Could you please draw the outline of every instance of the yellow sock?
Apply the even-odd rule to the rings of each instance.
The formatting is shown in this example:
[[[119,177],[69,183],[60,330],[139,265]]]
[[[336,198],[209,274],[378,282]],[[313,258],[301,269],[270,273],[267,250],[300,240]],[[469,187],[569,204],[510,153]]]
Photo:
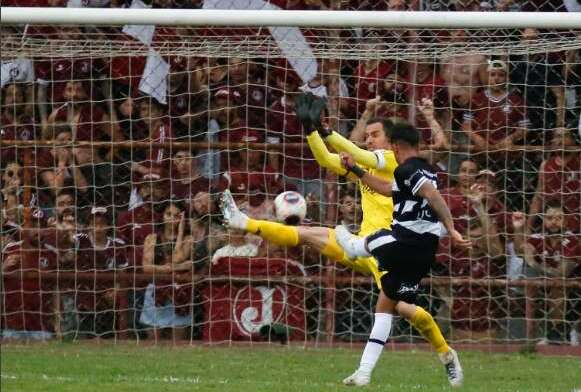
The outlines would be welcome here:
[[[427,340],[429,341],[438,354],[450,351],[450,349],[438,326],[431,315],[420,306],[416,306],[416,310],[410,321],[411,325]]]
[[[297,246],[299,243],[299,236],[297,228],[294,226],[290,226],[275,222],[272,222],[264,220],[256,220],[249,218],[246,227],[246,231],[260,236],[269,241],[282,246]]]

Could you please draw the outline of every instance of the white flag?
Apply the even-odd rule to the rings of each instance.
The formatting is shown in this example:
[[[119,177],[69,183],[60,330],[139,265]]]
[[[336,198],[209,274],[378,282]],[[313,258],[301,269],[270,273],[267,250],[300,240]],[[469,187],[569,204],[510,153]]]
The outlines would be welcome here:
[[[286,57],[288,61],[305,84],[311,81],[317,74],[318,64],[313,54],[312,49],[299,28],[295,27],[269,27],[271,34]],[[204,0],[203,9],[239,9],[262,10],[280,10],[280,7],[273,5],[262,0]]]
[[[0,70],[0,88],[2,88],[6,85],[13,82],[30,82],[34,81],[34,70],[32,62],[30,59],[22,58],[10,60],[2,62]]]
[[[580,3],[576,0],[563,0],[563,2],[566,8],[569,12],[581,12],[581,3]]]
[[[153,39],[155,29],[155,25],[125,25],[122,31],[127,34],[138,40],[146,45],[150,46]],[[140,9],[147,8],[152,8],[139,0],[133,0],[131,4],[130,8]]]
[[[139,86],[139,91],[140,91],[156,99],[160,104],[166,104],[167,90],[167,77],[169,73],[170,66],[158,53],[153,50],[150,50]]]

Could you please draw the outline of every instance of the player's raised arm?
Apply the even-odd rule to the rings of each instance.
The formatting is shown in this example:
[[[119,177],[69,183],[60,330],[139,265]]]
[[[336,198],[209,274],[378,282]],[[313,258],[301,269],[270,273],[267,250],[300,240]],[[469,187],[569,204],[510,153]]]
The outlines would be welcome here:
[[[325,139],[337,152],[346,152],[352,156],[356,163],[372,168],[381,169],[386,166],[386,160],[383,154],[383,151],[369,151],[361,148],[335,131],[332,131]],[[378,129],[377,132],[383,132],[382,130]]]
[[[315,159],[321,167],[328,169],[339,175],[344,176],[348,174],[344,167],[342,167],[339,155],[330,152],[321,136],[319,134],[318,130],[323,129],[321,122],[321,116],[326,105],[326,100],[316,97],[310,93],[306,93],[299,96],[296,100],[295,104],[297,117],[303,126],[304,131],[307,135],[307,141]],[[355,177],[350,176],[352,180]]]
[[[471,241],[463,238],[459,232],[455,230],[451,213],[445,201],[440,193],[432,183],[428,181],[424,181],[415,194],[425,199],[443,224],[448,232],[450,237],[455,245],[459,247],[470,247]]]
[[[386,180],[382,178],[376,176],[363,169],[356,164],[354,158],[350,154],[346,153],[341,153],[340,155],[342,164],[349,174],[350,172],[357,177],[366,185],[370,188],[378,193],[388,197],[392,197],[392,182]]]

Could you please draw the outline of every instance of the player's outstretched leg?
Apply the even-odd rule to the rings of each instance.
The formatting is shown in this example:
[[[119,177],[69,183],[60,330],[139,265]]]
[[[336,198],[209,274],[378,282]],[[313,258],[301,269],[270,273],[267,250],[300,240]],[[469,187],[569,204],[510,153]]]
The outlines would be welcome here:
[[[297,246],[299,243],[299,236],[297,227],[285,225],[280,223],[263,220],[257,220],[250,218],[245,214],[239,210],[229,190],[223,192],[221,200],[221,208],[225,226],[232,229],[242,230],[254,234],[259,235],[263,238],[269,241],[282,246]]]

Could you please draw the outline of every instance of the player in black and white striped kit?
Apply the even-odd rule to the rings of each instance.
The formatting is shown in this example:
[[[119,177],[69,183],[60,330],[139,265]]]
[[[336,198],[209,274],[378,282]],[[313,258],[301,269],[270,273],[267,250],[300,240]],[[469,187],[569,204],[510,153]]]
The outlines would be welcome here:
[[[359,168],[347,154],[343,155],[343,163],[347,170],[361,178],[362,182],[381,194],[393,197],[394,209],[391,229],[382,229],[364,238],[352,235],[345,227],[340,226],[336,228],[337,241],[351,258],[372,255],[378,260],[380,268],[389,272],[381,278],[382,288],[377,304],[374,325],[357,371],[344,380],[344,384],[360,386],[368,384],[373,369],[389,336],[393,315],[397,314],[405,318],[431,343],[445,367],[450,386],[458,387],[463,383],[463,373],[457,354],[446,342],[432,316],[420,306],[414,304],[421,279],[426,276],[434,262],[440,236],[444,235],[446,230],[456,246],[469,247],[471,242],[465,239],[454,229],[451,213],[437,189],[436,174],[429,163],[419,156],[419,132],[412,126],[401,122],[392,128],[390,136],[391,145],[399,165],[394,172],[394,181],[390,183]]]

